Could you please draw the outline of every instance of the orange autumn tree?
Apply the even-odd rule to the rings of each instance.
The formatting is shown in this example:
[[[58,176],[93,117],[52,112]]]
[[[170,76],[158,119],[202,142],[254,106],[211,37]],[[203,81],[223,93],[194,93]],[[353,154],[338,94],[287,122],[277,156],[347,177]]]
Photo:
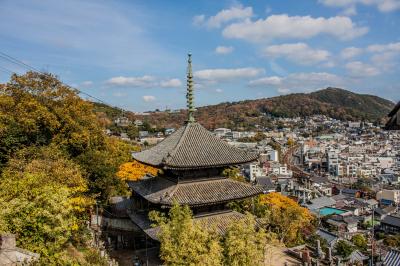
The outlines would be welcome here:
[[[277,234],[279,240],[289,246],[295,245],[303,242],[304,238],[304,231],[312,231],[314,217],[309,210],[301,206],[295,201],[279,193],[275,192],[259,196],[259,204],[264,205],[269,210],[266,214],[268,222],[268,226],[270,230]]]
[[[138,180],[145,175],[148,174],[155,176],[158,174],[159,169],[141,163],[135,160],[134,161],[121,164],[118,171],[116,175],[123,180],[133,181],[137,181]]]

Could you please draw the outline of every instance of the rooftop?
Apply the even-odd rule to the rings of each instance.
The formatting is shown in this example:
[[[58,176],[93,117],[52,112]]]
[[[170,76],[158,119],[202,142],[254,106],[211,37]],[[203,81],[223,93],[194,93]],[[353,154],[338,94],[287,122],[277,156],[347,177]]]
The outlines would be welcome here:
[[[146,164],[167,169],[194,169],[201,168],[222,167],[232,165],[241,164],[253,161],[259,158],[257,154],[248,152],[230,145],[226,142],[220,139],[196,122],[187,122],[187,123],[157,145],[147,150],[133,154],[133,158],[138,161]]]
[[[229,178],[218,178],[191,182],[177,183],[166,178],[162,177],[155,177],[149,179],[131,182],[128,182],[129,187],[136,193],[140,195],[152,203],[170,206],[176,201],[182,205],[186,204],[192,206],[196,206],[207,205],[215,203],[227,202],[232,200],[250,197],[263,193],[263,187],[259,186],[251,185],[247,183],[236,181]]]

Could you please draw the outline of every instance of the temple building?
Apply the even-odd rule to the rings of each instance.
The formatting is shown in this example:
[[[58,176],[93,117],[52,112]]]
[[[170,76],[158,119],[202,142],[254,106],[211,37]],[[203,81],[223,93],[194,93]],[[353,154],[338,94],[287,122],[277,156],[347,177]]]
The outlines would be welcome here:
[[[138,181],[132,181],[128,183],[132,193],[132,207],[129,212],[129,217],[138,226],[152,239],[157,239],[157,228],[151,228],[147,213],[152,210],[167,211],[176,202],[182,205],[189,205],[196,220],[200,220],[208,225],[213,224],[223,234],[231,222],[241,218],[243,214],[230,210],[227,206],[228,202],[253,197],[262,193],[264,189],[260,186],[255,186],[248,183],[237,181],[223,176],[222,171],[228,167],[243,164],[257,160],[259,156],[232,146],[214,135],[194,120],[194,114],[195,110],[193,102],[193,78],[191,62],[191,57],[189,53],[188,58],[187,83],[187,96],[188,118],[183,126],[155,146],[141,152],[134,153],[133,158],[141,163],[162,169],[162,174],[155,177],[146,176]]]

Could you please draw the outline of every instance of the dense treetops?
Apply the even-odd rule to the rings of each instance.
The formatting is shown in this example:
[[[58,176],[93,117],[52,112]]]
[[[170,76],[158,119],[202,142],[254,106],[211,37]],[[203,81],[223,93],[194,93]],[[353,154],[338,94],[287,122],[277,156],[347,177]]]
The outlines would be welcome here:
[[[193,219],[191,211],[188,206],[180,206],[175,204],[170,210],[167,216],[157,212],[150,213],[151,218],[159,228],[159,232],[158,236],[161,244],[160,250],[161,258],[166,265],[230,265],[234,266],[243,265],[265,265],[264,258],[267,239],[268,238],[263,228],[257,228],[254,216],[248,213],[243,219],[231,224],[224,236],[219,234],[212,228],[205,228]]]
[[[81,99],[76,91],[63,84],[54,75],[30,72],[23,75],[13,75],[8,83],[0,85],[0,232],[16,233],[19,246],[41,254],[41,265],[98,265],[104,263],[95,259],[96,253],[87,246],[88,236],[86,224],[89,212],[95,200],[105,201],[112,195],[119,195],[127,193],[126,185],[116,174],[121,164],[131,160],[131,153],[136,147],[104,134],[101,121],[93,110],[93,105]],[[67,252],[83,252],[80,256]]]

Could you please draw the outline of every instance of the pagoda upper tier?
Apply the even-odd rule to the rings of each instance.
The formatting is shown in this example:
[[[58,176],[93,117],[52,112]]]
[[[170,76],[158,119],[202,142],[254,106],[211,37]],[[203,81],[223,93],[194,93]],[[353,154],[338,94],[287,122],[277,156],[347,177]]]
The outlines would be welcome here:
[[[241,164],[257,160],[258,154],[245,151],[235,147],[220,139],[210,132],[197,122],[192,122],[188,121],[187,123],[155,146],[141,152],[133,153],[133,158],[142,163],[164,169],[185,170],[204,168],[217,168]]]

